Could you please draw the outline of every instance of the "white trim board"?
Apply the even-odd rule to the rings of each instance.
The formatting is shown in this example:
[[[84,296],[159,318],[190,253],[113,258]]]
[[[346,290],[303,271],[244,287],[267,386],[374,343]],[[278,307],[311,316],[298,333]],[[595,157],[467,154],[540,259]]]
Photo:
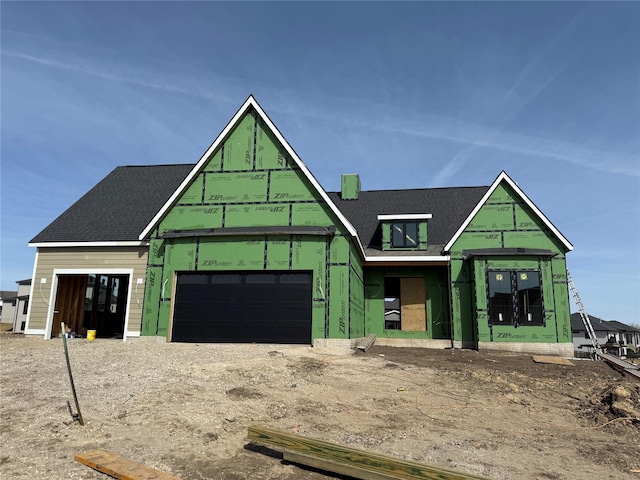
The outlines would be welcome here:
[[[381,214],[376,217],[380,221],[405,220],[424,220],[432,218],[432,214]]]
[[[254,109],[267,127],[275,136],[325,202],[351,235],[357,239],[363,258],[364,258],[364,249],[354,227],[339,210],[329,197],[325,191],[267,115],[251,94],[211,145],[202,156],[195,166],[138,237],[141,241],[149,237],[152,231],[159,223],[180,196],[202,170],[212,153],[220,146],[232,129],[236,127],[240,120],[250,108]]]
[[[365,257],[365,262],[399,262],[397,261],[406,262],[447,262],[450,260],[450,256],[369,256]]]
[[[44,248],[48,247],[52,248],[71,247],[145,247],[149,246],[149,241],[105,241],[103,242],[53,242],[31,243],[28,244],[29,247],[33,247]]]
[[[38,262],[39,256],[39,252],[36,248],[36,253],[34,261],[33,269],[32,273],[30,291],[30,298],[27,312],[27,316],[25,322],[25,334],[29,330],[29,326],[31,315],[31,311],[33,303],[34,295],[34,291],[36,280],[36,273]]]
[[[443,251],[448,252],[475,216],[502,181],[506,181],[509,185],[555,235],[569,251],[573,250],[573,246],[538,208],[518,186],[508,175],[504,170],[498,176],[478,203],[454,235],[444,247]]]

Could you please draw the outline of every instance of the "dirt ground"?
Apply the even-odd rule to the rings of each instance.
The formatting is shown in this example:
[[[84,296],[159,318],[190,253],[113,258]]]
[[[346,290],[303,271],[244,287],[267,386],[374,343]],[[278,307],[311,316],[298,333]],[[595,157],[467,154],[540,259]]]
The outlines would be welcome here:
[[[533,363],[531,355],[486,353],[471,351],[372,347],[366,354],[334,355],[309,347],[274,345],[158,344],[129,341],[69,339],[71,362],[85,426],[73,421],[65,402],[73,401],[60,338],[48,341],[6,333],[0,335],[1,388],[0,473],[1,479],[104,479],[108,477],[72,460],[76,453],[96,449],[112,451],[184,479],[320,479],[341,477],[283,462],[276,454],[253,448],[246,442],[247,426],[255,424],[497,479],[640,479],[640,432],[640,381],[626,377],[600,362],[574,361],[575,367]]]

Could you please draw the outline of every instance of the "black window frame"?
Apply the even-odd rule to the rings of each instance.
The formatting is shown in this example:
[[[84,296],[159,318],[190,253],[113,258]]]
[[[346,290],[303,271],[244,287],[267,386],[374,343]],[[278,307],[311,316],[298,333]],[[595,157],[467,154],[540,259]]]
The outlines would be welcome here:
[[[419,222],[415,221],[394,221],[390,223],[391,235],[390,243],[392,248],[412,248],[414,249],[419,248],[420,241],[419,236]],[[414,232],[415,239],[412,245],[408,240]],[[400,241],[395,241],[400,239]]]
[[[488,270],[486,279],[487,289],[487,295],[488,317],[490,325],[531,326],[545,326],[544,304],[542,284],[540,271],[535,269],[519,270],[501,269],[501,270]]]

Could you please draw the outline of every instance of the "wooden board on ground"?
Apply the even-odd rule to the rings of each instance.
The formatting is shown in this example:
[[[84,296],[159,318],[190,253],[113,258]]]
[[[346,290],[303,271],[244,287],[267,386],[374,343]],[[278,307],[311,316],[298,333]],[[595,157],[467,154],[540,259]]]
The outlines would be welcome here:
[[[413,480],[417,479],[440,480],[486,480],[486,478],[471,474],[467,474],[448,469],[406,460],[390,456],[342,446],[321,440],[305,437],[266,427],[250,426],[248,430],[248,440],[253,443],[275,449],[282,452],[285,460],[364,480]]]
[[[75,460],[96,470],[121,480],[180,480],[179,478],[149,467],[116,454],[110,452],[98,450],[75,454]]]
[[[535,355],[532,357],[534,362],[539,363],[553,364],[574,366],[574,364],[569,360],[565,358],[553,356]]]
[[[375,334],[371,334],[359,341],[356,348],[361,351],[362,351],[366,352],[375,342],[377,337]]]

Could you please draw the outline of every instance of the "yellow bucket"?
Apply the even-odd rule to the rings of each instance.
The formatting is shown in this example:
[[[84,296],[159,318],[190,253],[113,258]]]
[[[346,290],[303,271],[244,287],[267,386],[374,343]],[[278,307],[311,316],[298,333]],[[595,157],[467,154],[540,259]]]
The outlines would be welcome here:
[[[87,337],[86,337],[88,341],[92,341],[95,340],[96,336],[96,330],[87,330]]]

